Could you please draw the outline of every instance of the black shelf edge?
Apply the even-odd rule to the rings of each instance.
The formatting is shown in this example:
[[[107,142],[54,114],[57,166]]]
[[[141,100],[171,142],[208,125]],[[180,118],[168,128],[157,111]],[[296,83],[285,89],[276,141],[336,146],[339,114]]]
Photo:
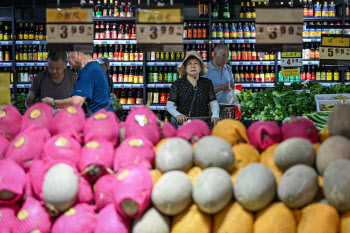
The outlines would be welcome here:
[[[39,23],[46,24],[46,19],[41,19],[43,20],[37,19],[25,20],[21,19],[17,19],[16,22],[17,23]]]
[[[183,44],[202,44],[204,43],[208,44],[209,43],[209,39],[183,39]]]
[[[12,20],[12,18],[10,17],[0,17],[0,21],[7,22],[11,22]]]
[[[308,17],[304,17],[304,21],[306,22],[319,21],[342,21],[342,18],[340,17],[328,18],[324,18]]]
[[[222,22],[224,23],[228,22],[226,23],[235,22],[255,22],[255,19],[212,19],[212,21],[213,23],[218,22],[218,23]]]
[[[121,22],[130,21],[135,21],[136,18],[134,17],[128,17],[130,18],[124,17],[123,18],[117,17],[109,16],[106,16],[102,17],[94,17],[93,20],[96,21],[121,21],[119,22],[123,21]]]
[[[184,16],[184,20],[187,21],[187,20],[198,21],[208,21],[209,19],[209,17],[205,17],[191,16]]]

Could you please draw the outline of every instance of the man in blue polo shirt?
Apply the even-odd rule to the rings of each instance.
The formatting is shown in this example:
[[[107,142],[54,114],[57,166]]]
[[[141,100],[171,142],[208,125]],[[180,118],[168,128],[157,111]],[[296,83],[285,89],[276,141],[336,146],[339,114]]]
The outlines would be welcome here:
[[[112,103],[110,98],[109,91],[109,87],[107,77],[105,72],[99,63],[92,58],[90,54],[78,51],[79,52],[68,52],[68,58],[69,62],[73,69],[80,69],[78,80],[75,88],[70,98],[63,99],[59,100],[54,100],[53,98],[47,97],[41,101],[55,108],[63,108],[70,105],[76,104],[82,106],[86,102],[88,109],[93,113],[101,109],[105,109],[113,111]]]
[[[214,57],[212,61],[208,63],[209,70],[204,76],[212,81],[214,86],[214,91],[216,95],[217,100],[219,104],[229,104],[227,101],[227,96],[229,92],[229,84],[233,90],[234,88],[234,80],[232,75],[232,71],[229,65],[227,64],[229,55],[229,50],[227,46],[223,44],[218,44],[214,49]]]

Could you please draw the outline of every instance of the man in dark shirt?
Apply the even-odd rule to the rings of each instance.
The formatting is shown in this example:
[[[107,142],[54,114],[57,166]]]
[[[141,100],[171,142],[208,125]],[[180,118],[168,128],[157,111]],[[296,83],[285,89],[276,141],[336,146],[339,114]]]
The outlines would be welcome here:
[[[32,82],[28,96],[25,102],[27,109],[35,103],[35,99],[39,96],[40,101],[45,97],[49,96],[55,99],[62,99],[70,97],[70,96],[74,89],[77,82],[78,76],[73,72],[67,69],[67,53],[63,52],[50,51],[48,55],[48,69],[45,70],[37,74],[34,78]]]
[[[89,53],[85,53],[80,51],[75,51],[73,52],[69,52],[68,55],[69,62],[73,69],[81,69],[79,76],[76,87],[72,93],[70,98],[62,99],[55,99],[51,97],[46,97],[41,101],[47,104],[52,106],[54,108],[63,108],[67,106],[75,104],[82,106],[86,100],[86,104],[87,108],[92,114],[101,109],[106,109],[113,112],[113,109],[109,93],[109,89],[108,82],[105,71],[103,69],[91,56]]]

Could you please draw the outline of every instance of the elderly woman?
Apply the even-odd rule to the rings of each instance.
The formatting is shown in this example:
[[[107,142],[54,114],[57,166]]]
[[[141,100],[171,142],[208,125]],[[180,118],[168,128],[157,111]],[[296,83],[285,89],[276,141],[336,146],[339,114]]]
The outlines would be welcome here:
[[[167,104],[167,110],[172,116],[172,122],[175,127],[183,123],[187,120],[187,117],[209,117],[209,107],[212,113],[211,122],[215,125],[219,120],[219,106],[217,102],[212,81],[206,78],[202,77],[209,68],[203,63],[202,57],[195,51],[190,51],[186,56],[184,60],[177,68],[178,73],[184,77],[175,81],[171,87],[169,97]]]

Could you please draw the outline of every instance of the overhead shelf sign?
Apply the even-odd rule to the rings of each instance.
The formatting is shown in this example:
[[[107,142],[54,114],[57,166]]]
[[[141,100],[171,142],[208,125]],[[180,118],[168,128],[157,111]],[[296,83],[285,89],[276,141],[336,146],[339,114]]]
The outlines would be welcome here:
[[[320,54],[320,60],[321,64],[333,65],[346,66],[350,65],[350,38],[349,36],[337,35],[322,35],[321,47],[319,48]]]
[[[179,9],[171,9],[167,8],[167,9],[152,8],[144,9],[140,8],[138,9],[137,22],[140,23],[181,23],[183,22],[182,9],[178,8]]]

